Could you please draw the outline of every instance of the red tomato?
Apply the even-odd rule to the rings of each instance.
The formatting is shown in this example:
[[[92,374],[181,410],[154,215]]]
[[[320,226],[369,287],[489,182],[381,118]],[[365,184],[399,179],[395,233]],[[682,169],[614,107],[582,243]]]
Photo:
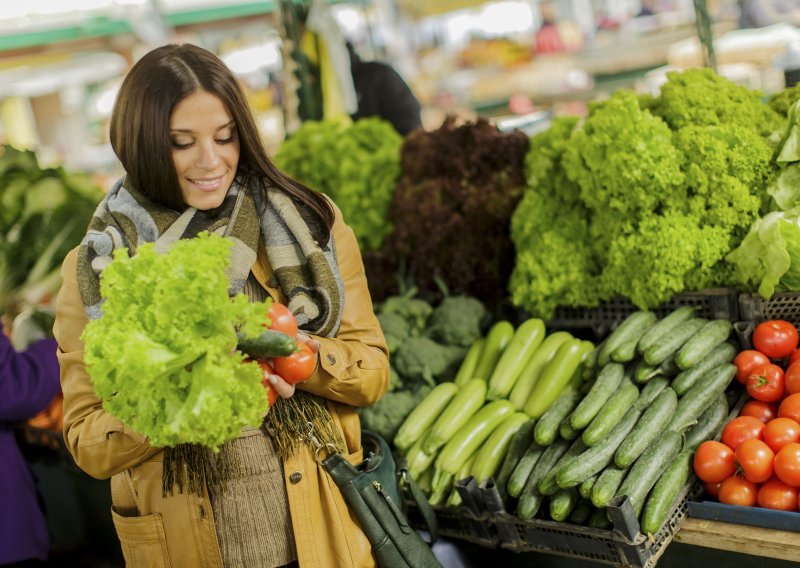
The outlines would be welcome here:
[[[797,347],[799,338],[797,329],[790,323],[784,320],[768,320],[757,325],[753,333],[752,340],[754,347],[759,351],[773,359],[782,359],[790,356]]]
[[[701,443],[695,454],[693,464],[696,475],[703,481],[707,483],[718,483],[733,475],[735,471],[735,465],[734,452],[726,445],[716,441],[711,440]]]
[[[773,452],[777,452],[787,444],[795,442],[800,442],[800,425],[796,421],[789,418],[779,417],[767,422],[764,430],[763,437],[765,443],[771,448]]]
[[[800,392],[800,363],[793,362],[789,364],[784,376],[785,382],[785,388],[786,394],[794,394]],[[800,349],[795,351],[795,353],[800,352]]]
[[[789,366],[796,362],[798,360],[800,360],[800,349],[795,349],[789,357],[787,364],[787,366]]]
[[[795,511],[798,506],[798,492],[797,488],[788,485],[776,478],[772,478],[762,485],[758,491],[757,498],[758,506],[770,509],[789,511]]]
[[[704,483],[706,493],[715,498],[717,498],[720,490],[721,482],[719,483]]]
[[[272,302],[268,311],[268,316],[271,321],[270,329],[282,332],[294,338],[298,332],[298,325],[295,317],[289,309],[283,304],[276,302]]]
[[[745,506],[755,506],[757,503],[757,485],[741,476],[735,475],[724,480],[721,484],[718,496],[719,502],[727,504]]]
[[[733,362],[737,369],[736,379],[742,384],[746,384],[751,370],[755,367],[771,363],[770,362],[769,358],[759,351],[753,350],[746,350],[740,352],[736,357]]]
[[[749,416],[739,416],[730,421],[723,429],[721,437],[721,441],[730,448],[735,451],[742,442],[751,439],[763,439],[763,431],[766,425],[756,418]]]
[[[757,418],[763,422],[766,423],[777,417],[777,405],[753,399],[746,402],[742,407],[739,416],[751,416]]]
[[[317,355],[306,343],[298,343],[299,350],[291,355],[284,357],[272,358],[272,364],[275,369],[276,373],[288,383],[292,384],[296,384],[307,379],[314,373],[317,363]]]
[[[776,455],[774,461],[774,465],[775,475],[783,482],[794,487],[800,487],[800,443],[789,443],[780,450]]]
[[[783,397],[785,392],[783,371],[779,366],[772,364],[753,367],[747,381],[747,390],[752,398],[766,402],[775,402]]]
[[[257,360],[258,363],[264,373],[265,373],[261,381],[262,385],[266,390],[268,395],[268,401],[270,408],[277,401],[278,393],[269,381],[266,375],[274,374],[274,371],[267,361]]]
[[[791,418],[800,424],[800,393],[796,393],[788,396],[781,402],[778,411],[778,416],[781,417]]]
[[[772,477],[773,473],[773,462],[775,455],[773,451],[764,441],[755,439],[745,441],[740,444],[735,453],[736,461],[739,464],[746,479],[755,483],[762,483]]]

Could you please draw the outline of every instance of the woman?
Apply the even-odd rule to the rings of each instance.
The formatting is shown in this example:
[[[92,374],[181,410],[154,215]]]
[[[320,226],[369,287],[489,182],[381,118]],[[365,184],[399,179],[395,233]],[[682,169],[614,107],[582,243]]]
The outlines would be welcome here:
[[[275,408],[267,414],[267,429],[246,428],[238,439],[223,446],[223,459],[231,455],[239,470],[220,487],[205,480],[190,459],[186,475],[201,480],[199,486],[178,491],[166,473],[165,462],[177,459],[177,451],[150,446],[147,439],[104,412],[84,368],[80,335],[87,321],[100,315],[99,277],[113,250],[125,246],[134,254],[139,242],[156,242],[156,248],[209,229],[233,239],[231,290],[244,292],[255,302],[270,296],[295,312],[305,341],[317,350],[318,363],[314,375],[295,390],[276,376],[267,377],[287,404],[317,405],[352,463],[361,461],[360,426],[353,407],[374,404],[387,388],[389,377],[387,347],[374,314],[355,237],[331,201],[281,174],[267,157],[240,86],[228,68],[212,53],[192,45],[168,45],[151,51],[132,67],[121,87],[111,119],[111,144],[126,173],[99,206],[83,243],[64,260],[55,329],[62,372],[66,441],[78,465],[97,478],[111,478],[114,521],[128,566],[244,566],[361,567],[375,565],[369,544],[325,470],[315,460],[312,443],[301,443],[282,455],[266,433],[282,426]]]

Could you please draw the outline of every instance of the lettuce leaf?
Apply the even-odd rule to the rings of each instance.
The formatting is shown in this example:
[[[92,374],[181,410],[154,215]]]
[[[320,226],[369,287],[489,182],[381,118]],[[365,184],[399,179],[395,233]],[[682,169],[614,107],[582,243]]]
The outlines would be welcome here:
[[[228,294],[229,282],[226,271],[230,264],[230,240],[204,233],[195,238],[178,241],[166,254],[158,255],[151,244],[142,244],[132,258],[126,249],[115,251],[114,259],[102,272],[101,293],[104,299],[102,316],[88,324],[83,333],[86,368],[106,411],[150,439],[154,446],[173,446],[180,443],[198,443],[217,450],[223,442],[237,437],[244,425],[258,426],[268,407],[266,391],[261,384],[262,373],[256,363],[246,363],[244,355],[237,351],[237,329],[247,336],[256,336],[264,324],[270,324],[266,315],[270,303],[252,303],[241,293],[232,298]]]

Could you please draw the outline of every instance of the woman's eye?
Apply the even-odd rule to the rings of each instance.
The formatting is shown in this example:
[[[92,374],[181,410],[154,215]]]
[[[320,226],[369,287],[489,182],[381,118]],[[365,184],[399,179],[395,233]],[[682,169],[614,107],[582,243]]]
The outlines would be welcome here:
[[[228,138],[215,140],[219,144],[228,144],[234,141],[235,139],[235,135],[232,135],[228,137]]]
[[[180,143],[174,140],[172,142],[172,146],[176,149],[186,149],[193,145],[192,144],[191,142],[185,143]]]

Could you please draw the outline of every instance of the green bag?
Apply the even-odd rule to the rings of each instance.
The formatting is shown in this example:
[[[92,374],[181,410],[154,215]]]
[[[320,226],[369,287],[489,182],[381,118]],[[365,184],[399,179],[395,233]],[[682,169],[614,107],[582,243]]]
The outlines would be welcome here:
[[[425,520],[434,519],[434,524],[429,526],[431,538],[436,539],[435,518],[428,502],[403,469],[398,472],[387,443],[374,432],[364,431],[361,436],[366,459],[355,468],[338,452],[330,453],[321,463],[339,488],[344,498],[371,544],[379,568],[442,568],[429,546],[410,524],[400,507],[398,475],[411,493],[410,497],[416,501],[421,496],[423,502],[417,502]],[[427,506],[428,518],[423,510]]]

